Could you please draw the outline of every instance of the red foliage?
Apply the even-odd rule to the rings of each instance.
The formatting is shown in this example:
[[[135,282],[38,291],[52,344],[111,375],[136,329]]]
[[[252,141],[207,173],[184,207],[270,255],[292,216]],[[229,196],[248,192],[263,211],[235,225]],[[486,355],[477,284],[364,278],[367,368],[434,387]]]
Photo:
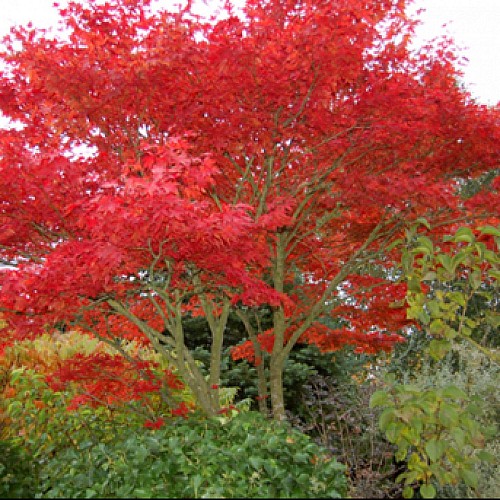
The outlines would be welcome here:
[[[149,428],[154,430],[159,429],[163,426],[165,422],[163,418],[160,417],[154,421],[148,420],[145,421],[144,426],[144,427]]]
[[[218,413],[224,415],[230,414],[232,410],[233,411],[234,410],[238,411],[236,407],[233,405],[229,405],[228,407],[224,407],[220,409]]]
[[[126,401],[134,401],[141,400],[149,394],[156,393],[162,386],[163,381],[153,374],[154,363],[148,362],[129,362],[121,356],[98,352],[88,356],[78,354],[62,362],[59,368],[45,378],[52,389],[57,391],[64,390],[68,384],[77,385],[79,394],[73,398],[67,409],[71,410],[86,404],[93,406],[107,405],[109,406]],[[164,381],[170,389],[181,389],[184,385],[168,370]]]
[[[186,404],[187,403],[181,402],[178,407],[171,410],[172,417],[173,416],[179,416],[183,418],[187,418],[190,410]]]
[[[285,346],[300,341],[317,343],[324,351],[351,343],[364,352],[385,349],[400,338],[393,333],[406,325],[404,310],[391,307],[403,296],[400,284],[360,276],[371,266],[390,273],[398,259],[397,250],[386,251],[387,246],[403,234],[405,224],[425,216],[438,232],[446,230],[445,220],[480,217],[498,222],[498,178],[489,190],[464,201],[456,194],[457,178],[471,180],[499,166],[499,109],[477,106],[456,84],[458,64],[448,41],[420,51],[409,50],[415,22],[407,17],[405,0],[302,1],[247,0],[241,19],[229,11],[226,19],[205,23],[185,12],[151,14],[147,0],[120,0],[84,6],[74,2],[60,11],[68,36],[61,40],[43,31],[15,28],[0,57],[7,65],[0,79],[0,111],[19,126],[0,131],[0,258],[17,266],[1,272],[0,306],[10,327],[20,339],[57,323],[77,323],[104,336],[145,339],[138,326],[112,306],[123,303],[148,327],[160,332],[177,311],[168,302],[181,295],[182,313],[200,314],[198,295],[229,298],[234,308],[267,306],[280,313],[271,333],[262,333],[258,340],[269,353],[276,335]],[[87,387],[104,398],[106,383],[112,398],[135,398],[134,391],[110,379]],[[114,358],[79,359],[93,376],[98,366],[118,369]],[[318,321],[330,313],[345,320],[347,327],[336,330],[325,328]],[[152,291],[152,281],[166,285],[162,303]],[[252,358],[249,346],[238,346],[232,355]],[[75,152],[83,145],[89,153],[87,159]],[[84,375],[74,363],[70,370]]]

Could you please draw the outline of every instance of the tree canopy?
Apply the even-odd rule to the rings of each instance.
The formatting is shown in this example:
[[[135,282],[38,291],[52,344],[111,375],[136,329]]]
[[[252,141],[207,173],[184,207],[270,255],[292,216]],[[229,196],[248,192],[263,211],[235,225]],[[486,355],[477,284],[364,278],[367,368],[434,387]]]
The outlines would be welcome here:
[[[399,0],[248,0],[240,13],[229,2],[218,19],[204,19],[191,12],[191,2],[177,12],[153,11],[148,0],[123,0],[102,4],[94,0],[60,9],[62,34],[22,27],[13,29],[0,56],[6,65],[0,79],[0,110],[13,124],[0,131],[0,259],[15,268],[1,271],[0,305],[12,336],[36,335],[63,321],[118,346],[121,337],[147,341],[173,364],[207,413],[216,413],[223,335],[230,310],[246,325],[249,341],[235,348],[234,355],[262,363],[265,351],[271,379],[262,383],[263,398],[269,390],[274,417],[284,418],[282,375],[286,358],[297,341],[317,344],[325,352],[349,343],[365,353],[390,348],[408,322],[402,302],[407,288],[393,273],[399,255],[397,243],[410,223],[421,220],[438,232],[458,221],[498,222],[500,181],[495,177],[488,188],[465,200],[458,195],[460,184],[498,168],[500,135],[498,109],[477,105],[457,83],[461,73],[451,43],[445,40],[432,47],[410,48],[416,21],[407,16],[409,1]],[[210,376],[204,379],[184,341],[183,317],[204,315],[212,333]],[[272,328],[259,331],[258,312],[264,308],[272,315]]]

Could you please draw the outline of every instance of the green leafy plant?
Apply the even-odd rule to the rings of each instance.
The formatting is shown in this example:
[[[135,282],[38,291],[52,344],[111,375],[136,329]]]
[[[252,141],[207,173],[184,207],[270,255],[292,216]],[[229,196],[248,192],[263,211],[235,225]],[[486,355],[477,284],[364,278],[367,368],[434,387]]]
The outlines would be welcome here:
[[[0,498],[27,498],[33,496],[35,489],[35,464],[21,447],[12,440],[0,440]]]
[[[11,384],[16,387],[16,391],[2,402],[8,422],[4,434],[30,455],[36,462],[43,463],[52,456],[68,448],[79,449],[82,442],[94,443],[105,442],[114,438],[123,430],[123,424],[130,427],[142,425],[144,420],[141,414],[110,409],[104,406],[93,408],[83,406],[72,411],[66,411],[73,394],[66,392],[57,392],[50,389],[45,381],[45,377],[33,371],[20,368],[13,371],[11,378]]]
[[[485,226],[475,231],[465,227],[459,228],[453,236],[443,238],[443,249],[435,247],[430,238],[417,234],[415,226],[408,234],[413,246],[403,253],[402,264],[408,283],[408,318],[418,320],[429,339],[423,358],[424,362],[434,363],[434,371],[439,371],[446,356],[451,355],[454,348],[462,342],[470,344],[496,364],[499,358],[495,349],[486,347],[473,338],[473,333],[483,326],[498,326],[498,315],[495,311],[495,294],[500,276],[498,251],[500,230],[491,226]],[[422,384],[397,383],[395,375],[390,373],[386,379],[387,389],[377,391],[371,398],[370,405],[384,407],[379,423],[388,440],[397,446],[396,459],[407,461],[407,470],[397,478],[405,484],[403,495],[407,498],[413,497],[415,484],[419,485],[421,497],[432,498],[437,494],[436,486],[455,485],[461,482],[472,489],[477,489],[479,483],[478,462],[494,459],[484,448],[490,429],[481,424],[480,417],[483,411],[476,396],[452,383],[436,384],[432,375]],[[471,316],[469,305],[477,295],[483,298],[493,307],[486,314]]]
[[[381,406],[385,408],[380,417],[379,424],[389,441],[397,446],[396,460],[407,460],[407,470],[398,476],[397,482],[404,481],[405,487],[403,493],[406,498],[412,498],[414,491],[412,486],[416,483],[420,484],[420,493],[423,498],[433,498],[436,494],[435,481],[442,485],[455,484],[460,480],[472,488],[476,488],[478,480],[475,471],[475,466],[479,459],[488,458],[487,454],[478,452],[485,445],[485,438],[475,417],[478,411],[477,407],[465,392],[453,385],[449,385],[443,388],[423,388],[413,385],[396,383],[388,377],[389,390],[378,391],[373,394],[370,405],[374,407]]]
[[[339,498],[346,495],[345,468],[308,437],[287,425],[269,421],[256,412],[244,412],[233,417],[179,419],[175,424],[154,431],[138,428],[109,442],[89,445],[87,449],[67,449],[55,455],[44,467],[42,482],[44,496],[53,498],[132,497],[199,498],[236,497],[265,498],[322,497]]]
[[[407,303],[409,307],[407,313],[408,318],[418,320],[432,339],[428,348],[430,356],[437,360],[442,359],[449,351],[454,340],[465,341],[498,363],[500,356],[495,350],[489,349],[473,338],[474,332],[496,330],[500,325],[500,315],[498,311],[497,295],[500,278],[500,259],[499,255],[500,239],[500,229],[492,226],[485,226],[477,229],[476,234],[469,227],[461,227],[451,236],[445,238],[442,243],[444,248],[435,247],[430,238],[421,235],[416,237],[416,243],[408,250],[404,251],[402,258],[403,267],[408,283]],[[485,301],[481,315],[470,315],[470,306],[478,296]]]
[[[464,482],[446,485],[437,488],[437,497],[462,498],[494,498],[499,490],[500,442],[498,438],[498,423],[500,419],[500,403],[497,389],[500,367],[487,358],[482,352],[470,350],[466,344],[455,344],[450,352],[443,360],[436,369],[436,363],[430,360],[424,363],[421,370],[414,379],[415,383],[423,387],[432,379],[432,384],[436,387],[442,388],[452,384],[465,392],[474,406],[474,419],[479,425],[481,430],[485,435],[485,449],[494,459],[475,463],[474,469],[477,479],[474,489],[470,487]]]
[[[493,461],[479,461],[473,466],[477,477],[477,488],[471,488],[462,481],[455,484],[440,485],[436,483],[437,496],[441,498],[490,498],[495,497],[500,487],[500,469],[500,442],[498,438],[498,423],[500,419],[500,403],[497,389],[500,367],[480,351],[471,349],[469,344],[454,342],[450,352],[441,360],[437,361],[425,354],[431,339],[423,332],[414,332],[410,337],[406,346],[401,346],[394,352],[390,364],[382,371],[394,374],[399,384],[411,384],[424,390],[442,388],[452,385],[465,392],[474,409],[474,420],[478,422],[481,430],[485,435],[485,451],[495,457]],[[405,467],[405,460],[400,465]]]

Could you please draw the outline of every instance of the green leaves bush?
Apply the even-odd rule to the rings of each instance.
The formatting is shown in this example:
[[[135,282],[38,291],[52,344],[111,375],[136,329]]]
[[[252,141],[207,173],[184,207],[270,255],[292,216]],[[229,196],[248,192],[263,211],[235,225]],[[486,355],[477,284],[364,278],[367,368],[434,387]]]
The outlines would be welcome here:
[[[486,425],[484,406],[479,396],[479,383],[472,391],[469,383],[460,386],[442,376],[449,367],[450,359],[466,345],[496,365],[500,359],[497,350],[483,346],[487,337],[482,336],[481,343],[474,339],[475,333],[498,328],[497,295],[500,276],[499,267],[500,228],[485,226],[474,231],[466,227],[459,228],[454,235],[442,238],[443,249],[436,247],[429,237],[416,234],[416,227],[408,233],[409,247],[402,255],[402,269],[408,283],[408,318],[418,320],[427,337],[427,346],[420,360],[423,366],[433,364],[433,373],[413,377],[413,383],[397,383],[394,373],[386,379],[386,388],[373,394],[370,405],[385,408],[378,423],[389,441],[397,446],[396,459],[407,462],[407,470],[396,479],[404,482],[403,497],[410,498],[414,495],[414,485],[420,485],[420,495],[424,498],[434,498],[440,489],[464,484],[477,495],[481,477],[478,473],[480,462],[495,459],[492,455],[484,450],[487,439],[494,435],[493,426]],[[477,298],[481,298],[484,311],[472,311],[471,304],[478,304]],[[463,371],[469,380],[476,374],[467,369]],[[459,366],[456,381],[461,371]]]
[[[35,464],[27,455],[25,451],[16,443],[12,440],[0,440],[0,498],[28,498],[34,495],[35,489]]]
[[[182,419],[157,431],[137,428],[108,443],[89,444],[88,448],[67,449],[57,454],[45,465],[41,479],[43,497],[58,498],[126,497],[203,498],[237,497],[264,498],[324,497],[337,498],[345,496],[347,488],[344,467],[306,436],[287,425],[267,420],[258,413],[248,412],[239,415],[221,425],[220,419]]]
[[[120,497],[342,497],[347,491],[345,468],[308,437],[286,425],[267,420],[259,414],[234,412],[208,421],[196,414],[187,419],[171,417],[160,413],[167,421],[164,427],[154,431],[144,427],[144,415],[139,401],[121,408],[82,406],[72,411],[66,410],[72,396],[70,389],[59,392],[49,388],[43,375],[32,369],[22,367],[10,370],[8,379],[9,389],[0,405],[6,424],[3,436],[9,443],[6,463],[0,461],[2,476],[0,495],[7,497],[65,498]]]
[[[125,425],[140,427],[143,423],[144,417],[131,412],[121,411],[113,411],[105,407],[92,408],[83,406],[73,412],[66,409],[73,394],[66,392],[57,392],[50,389],[45,381],[45,377],[32,370],[25,370],[21,368],[13,371],[11,375],[11,382],[17,389],[14,395],[4,399],[0,407],[4,409],[9,422],[3,433],[6,437],[19,441],[20,446],[36,461],[43,463],[51,456],[67,448],[74,448],[80,443],[86,441],[96,443],[112,439],[122,432]]]
[[[461,227],[453,235],[445,237],[441,243],[444,249],[435,246],[427,236],[416,236],[415,246],[403,252],[402,263],[408,286],[407,300],[408,304],[408,319],[417,319],[432,339],[429,346],[429,355],[436,360],[440,360],[449,352],[454,341],[466,341],[499,364],[500,360],[498,353],[484,346],[484,336],[480,341],[474,340],[474,333],[481,332],[499,331],[500,321],[497,301],[500,278],[500,228],[485,226],[473,231],[467,227]],[[482,308],[481,314],[473,313],[472,306],[477,305],[477,300],[481,300]]]
[[[476,419],[479,409],[464,391],[453,385],[442,387],[423,389],[417,385],[397,384],[389,380],[389,390],[375,392],[371,399],[371,406],[385,406],[378,423],[389,441],[397,446],[396,459],[400,461],[407,460],[407,470],[398,476],[397,481],[404,481],[405,487],[404,494],[405,498],[413,497],[413,483],[420,483],[420,493],[423,498],[432,498],[436,496],[435,482],[441,485],[455,484],[460,480],[472,488],[477,488],[478,480],[475,467],[482,455],[476,452],[484,447],[485,438]]]
[[[425,391],[443,396],[457,394],[459,398],[452,398],[450,402],[460,416],[466,415],[475,422],[466,428],[467,435],[471,429],[476,431],[476,441],[466,446],[461,430],[454,430],[449,444],[453,446],[453,438],[458,438],[460,457],[462,463],[467,456],[468,472],[462,472],[455,476],[451,483],[440,485],[438,481],[433,482],[438,498],[491,498],[496,496],[500,486],[500,442],[498,438],[498,422],[500,422],[500,402],[497,388],[500,372],[500,367],[483,353],[471,350],[467,344],[457,342],[443,360],[436,361],[429,357],[418,360],[420,365],[408,363],[409,371],[404,373],[401,365],[394,374],[401,380],[422,391],[421,400]],[[387,406],[388,395],[382,393],[376,396],[371,402],[376,405]],[[439,439],[448,439],[445,431]],[[468,422],[463,417],[459,422]],[[403,358],[408,362],[408,354]],[[453,422],[453,412],[451,412],[451,422]],[[457,389],[445,389],[453,386]],[[446,411],[442,416],[446,417]]]

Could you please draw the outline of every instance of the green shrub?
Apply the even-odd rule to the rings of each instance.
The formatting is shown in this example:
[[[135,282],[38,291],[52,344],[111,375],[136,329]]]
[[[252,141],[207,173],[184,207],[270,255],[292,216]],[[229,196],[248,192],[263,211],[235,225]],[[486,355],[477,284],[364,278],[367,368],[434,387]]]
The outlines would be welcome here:
[[[30,460],[25,452],[12,440],[0,440],[0,498],[27,498],[33,496],[35,489],[35,484],[34,463]]]
[[[112,439],[122,430],[124,425],[141,427],[145,419],[143,415],[134,413],[125,409],[111,410],[106,407],[91,408],[86,406],[70,411],[66,409],[72,397],[72,393],[52,391],[45,381],[45,377],[32,370],[16,369],[11,373],[11,382],[16,388],[15,393],[1,402],[0,408],[4,409],[8,423],[5,427],[3,434],[6,438],[13,438],[18,441],[23,450],[37,462],[43,463],[51,456],[65,449],[78,447],[79,443],[85,441],[96,443]]]
[[[485,226],[478,228],[461,227],[452,235],[444,236],[437,247],[428,237],[418,233],[416,226],[407,232],[408,245],[402,256],[402,267],[407,283],[407,317],[418,321],[425,334],[423,351],[416,356],[415,372],[398,369],[386,379],[387,387],[371,396],[371,405],[385,408],[378,421],[388,440],[397,446],[396,459],[406,461],[407,470],[396,479],[404,482],[403,497],[412,498],[416,486],[420,484],[420,494],[425,498],[433,498],[439,493],[451,492],[453,496],[482,496],[482,489],[492,491],[490,477],[495,477],[495,468],[489,465],[499,457],[494,455],[498,442],[494,440],[498,418],[498,400],[495,395],[498,376],[499,352],[494,347],[498,340],[490,335],[498,330],[498,304],[500,228]],[[429,229],[427,221],[419,221]]]
[[[131,431],[124,427],[122,436],[107,443],[89,444],[87,449],[67,449],[55,455],[45,466],[41,477],[44,496],[54,498],[131,497],[200,498],[227,497],[269,498],[320,497],[340,498],[346,494],[345,468],[306,436],[287,425],[267,420],[258,413],[245,412],[232,419],[181,419],[158,430],[153,431],[138,428]]]
[[[498,437],[498,423],[500,419],[500,402],[497,388],[500,372],[500,367],[480,352],[474,351],[462,344],[456,344],[438,369],[429,362],[423,363],[421,371],[415,378],[415,382],[421,387],[425,387],[431,381],[436,388],[441,388],[453,384],[465,393],[473,402],[475,409],[475,419],[486,438],[484,450],[493,457],[491,461],[477,462],[474,467],[474,472],[477,484],[474,490],[464,482],[437,488],[438,496],[442,498],[494,498],[500,490],[500,441]],[[472,450],[463,450],[464,453]]]

